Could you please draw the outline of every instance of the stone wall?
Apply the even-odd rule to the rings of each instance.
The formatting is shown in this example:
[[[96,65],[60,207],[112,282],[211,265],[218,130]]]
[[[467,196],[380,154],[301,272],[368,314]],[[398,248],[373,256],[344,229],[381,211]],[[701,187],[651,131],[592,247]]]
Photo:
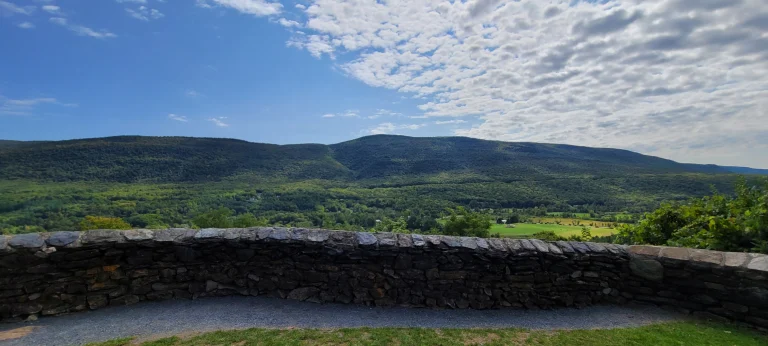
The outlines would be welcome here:
[[[768,328],[768,256],[760,254],[722,252],[685,248],[650,246],[630,246],[627,251],[632,255],[629,265],[632,275],[623,283],[622,296],[632,300],[673,307],[679,311],[710,319],[722,321],[736,321],[763,328]]]
[[[0,319],[9,321],[95,309],[110,305],[123,305],[148,300],[234,295],[263,295],[322,303],[350,303],[370,305],[484,309],[493,308],[528,308],[579,307],[599,303],[622,303],[638,301],[671,306],[681,311],[707,317],[740,321],[768,328],[768,256],[761,255],[643,246],[626,247],[608,244],[394,234],[275,228],[247,229],[187,229],[67,232],[0,236]]]

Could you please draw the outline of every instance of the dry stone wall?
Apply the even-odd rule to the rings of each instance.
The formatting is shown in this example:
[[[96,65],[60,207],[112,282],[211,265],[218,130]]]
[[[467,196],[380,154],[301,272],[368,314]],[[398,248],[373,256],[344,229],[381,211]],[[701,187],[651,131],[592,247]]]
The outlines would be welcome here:
[[[429,235],[347,232],[307,229],[251,228],[247,229],[189,229],[65,232],[0,236],[0,320],[9,321],[95,309],[111,305],[127,305],[147,300],[178,299],[233,295],[262,295],[321,303],[352,303],[365,305],[487,309],[492,308],[527,308],[580,307],[598,303],[623,303],[635,301],[671,306],[681,311],[706,317],[739,321],[768,328],[768,256],[648,246],[623,246],[585,242],[546,242],[538,240],[491,239]]]

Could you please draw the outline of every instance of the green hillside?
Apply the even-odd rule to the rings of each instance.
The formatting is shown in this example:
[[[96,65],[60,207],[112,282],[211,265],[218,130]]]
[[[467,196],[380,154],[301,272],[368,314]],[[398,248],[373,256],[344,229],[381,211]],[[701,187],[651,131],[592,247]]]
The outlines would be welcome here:
[[[63,230],[77,230],[86,216],[114,217],[123,219],[133,227],[190,226],[195,217],[221,207],[228,208],[235,215],[253,215],[263,224],[348,229],[367,229],[376,225],[376,220],[393,220],[406,217],[410,226],[428,231],[449,207],[463,206],[499,214],[540,212],[544,210],[609,215],[613,212],[640,213],[651,210],[663,201],[678,200],[710,194],[712,186],[725,193],[732,192],[736,175],[718,166],[685,164],[623,150],[531,143],[512,143],[456,137],[424,138],[378,135],[336,144],[272,145],[228,139],[131,136],[48,142],[0,142],[0,233]]]
[[[272,144],[251,143],[242,140],[201,138],[124,136],[93,139],[33,143],[8,147],[4,150],[0,146],[0,179],[30,179],[52,181],[156,182],[190,182],[213,181],[240,173],[247,172],[266,177],[283,177],[291,179],[327,179],[346,176],[350,173],[331,157],[328,146],[314,144],[281,146]]]
[[[620,176],[659,173],[700,173],[727,172],[716,166],[689,165],[623,150],[549,144],[500,142],[458,137],[424,138],[384,135],[376,135],[332,145],[309,144],[293,145],[262,144],[230,139],[128,136],[51,142],[9,142],[5,145],[0,144],[0,179],[29,179],[49,181],[160,182],[195,182],[214,181],[243,174],[263,178],[283,178],[291,181],[313,179],[348,181],[372,179],[413,179],[451,173],[450,179],[481,181],[537,180],[552,178]]]

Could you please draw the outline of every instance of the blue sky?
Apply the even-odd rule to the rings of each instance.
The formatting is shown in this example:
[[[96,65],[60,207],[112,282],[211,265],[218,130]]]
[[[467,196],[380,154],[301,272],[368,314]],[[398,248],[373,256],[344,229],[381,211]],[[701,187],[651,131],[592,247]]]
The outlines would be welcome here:
[[[272,143],[333,143],[380,132],[419,136],[459,135],[498,140],[547,142],[623,148],[682,161],[768,167],[768,4],[759,0],[712,0],[608,1],[604,2],[475,0],[455,3],[431,0],[342,2],[329,0],[270,1],[266,0],[207,0],[185,1],[131,0],[69,1],[44,0],[0,0],[0,139],[47,140],[132,134],[225,137]]]
[[[0,58],[0,95],[8,99],[38,102],[21,113],[0,115],[0,138],[25,140],[94,137],[126,134],[228,137],[272,143],[337,142],[361,136],[382,122],[365,118],[384,111],[418,115],[417,102],[390,90],[375,88],[345,76],[328,58],[318,59],[299,49],[285,47],[291,33],[276,23],[229,11],[208,10],[191,4],[150,2],[147,7],[157,8],[165,16],[155,20],[142,21],[131,17],[124,9],[143,6],[111,1],[62,3],[59,11],[67,14],[68,21],[113,33],[117,37],[97,38],[80,35],[50,22],[51,14],[39,9],[31,15],[1,16],[0,37],[4,52]],[[321,118],[326,114],[345,114],[351,110],[360,116],[352,122],[344,118]],[[426,129],[418,135],[447,135],[449,131],[430,131]],[[34,29],[22,29],[17,26],[26,22],[33,23]],[[168,114],[172,114],[187,121],[173,121]],[[220,119],[219,125],[210,119]]]

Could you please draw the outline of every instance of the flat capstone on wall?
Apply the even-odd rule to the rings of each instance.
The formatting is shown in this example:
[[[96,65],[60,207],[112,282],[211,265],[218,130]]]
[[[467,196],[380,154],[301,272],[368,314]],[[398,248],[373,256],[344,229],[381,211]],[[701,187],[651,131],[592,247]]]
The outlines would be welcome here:
[[[462,309],[581,307],[598,303],[619,304],[634,302],[656,304],[705,318],[742,323],[768,329],[768,255],[721,252],[680,248],[648,246],[626,246],[585,242],[547,242],[539,240],[459,237],[432,235],[372,233],[266,227],[243,229],[98,230],[82,232],[35,233],[0,237],[0,321],[14,321],[163,299],[194,299],[202,297],[236,295],[262,295],[310,302]]]

